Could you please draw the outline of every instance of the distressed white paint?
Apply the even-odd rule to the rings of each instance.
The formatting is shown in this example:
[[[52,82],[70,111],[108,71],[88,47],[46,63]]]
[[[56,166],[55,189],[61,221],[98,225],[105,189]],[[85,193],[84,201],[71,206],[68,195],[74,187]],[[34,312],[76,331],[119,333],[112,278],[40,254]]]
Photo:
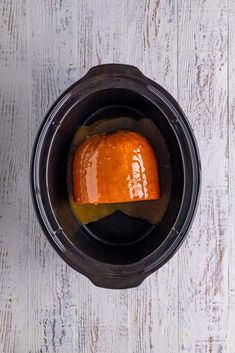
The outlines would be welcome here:
[[[235,316],[235,158],[234,154],[235,148],[235,93],[234,89],[235,81],[235,35],[233,29],[235,22],[235,1],[233,0],[229,4],[229,21],[228,26],[229,30],[228,65],[229,71],[228,94],[229,122],[229,133],[228,137],[229,141],[229,177],[228,181],[229,185],[229,228],[228,245],[229,249],[228,266],[228,331],[228,352],[232,352],[235,351],[235,334],[234,336]]]
[[[63,353],[120,353],[181,353],[185,352],[208,353],[235,353],[235,157],[235,92],[235,37],[233,30],[235,23],[235,0],[214,0],[65,0],[0,0],[0,9],[0,353]],[[178,253],[161,269],[150,277],[137,289],[115,291],[96,288],[85,278],[68,267],[50,247],[40,229],[32,208],[28,183],[30,153],[37,129],[47,109],[61,92],[85,73],[93,64],[119,62],[136,65],[147,75],[161,84],[177,98],[187,114],[196,134],[202,158],[203,178],[202,193],[198,213],[188,238]]]
[[[228,227],[229,178],[228,173],[230,155],[228,148],[228,106],[227,102],[228,88],[228,5],[226,0],[188,1],[181,0],[178,5],[181,10],[179,14],[178,43],[178,63],[179,101],[186,113],[194,129],[198,142],[202,159],[203,180],[199,210],[192,229],[185,245],[178,255],[179,281],[179,350],[185,352],[235,352],[235,347],[229,351],[227,347],[228,311],[228,250],[230,233]]]

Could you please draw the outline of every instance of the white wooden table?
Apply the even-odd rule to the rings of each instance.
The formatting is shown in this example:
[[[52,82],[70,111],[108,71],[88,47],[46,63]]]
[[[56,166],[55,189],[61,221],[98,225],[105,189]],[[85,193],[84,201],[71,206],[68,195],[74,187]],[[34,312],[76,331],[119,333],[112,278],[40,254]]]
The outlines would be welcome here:
[[[0,0],[0,353],[7,353],[192,353],[235,353],[235,29],[235,0]],[[161,269],[152,275],[137,289],[115,291],[96,288],[85,278],[67,266],[53,250],[40,229],[33,210],[29,190],[29,168],[31,148],[38,128],[46,111],[60,93],[84,74],[91,66],[109,62],[126,63],[138,66],[142,72],[162,85],[177,99],[185,111],[194,129],[201,153],[203,176],[202,190],[198,213],[189,236],[177,254]]]

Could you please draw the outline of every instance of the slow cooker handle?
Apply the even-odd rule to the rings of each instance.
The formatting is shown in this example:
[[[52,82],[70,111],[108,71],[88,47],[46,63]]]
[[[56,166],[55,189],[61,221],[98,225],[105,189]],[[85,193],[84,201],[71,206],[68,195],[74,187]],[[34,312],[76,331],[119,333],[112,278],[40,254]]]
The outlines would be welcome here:
[[[125,75],[123,76],[140,77],[144,77],[144,76],[140,70],[136,67],[131,65],[119,64],[101,64],[103,65],[98,65],[93,67],[89,70],[85,76],[85,77],[89,78],[93,78],[97,76],[106,75],[111,75],[120,76]]]
[[[96,277],[90,276],[88,276],[88,277],[94,285],[98,286],[99,287],[110,289],[125,289],[137,287],[143,282],[146,277],[147,276],[142,275],[138,275],[130,277],[124,277],[126,278],[120,277],[107,277],[102,276],[102,278],[97,275]]]

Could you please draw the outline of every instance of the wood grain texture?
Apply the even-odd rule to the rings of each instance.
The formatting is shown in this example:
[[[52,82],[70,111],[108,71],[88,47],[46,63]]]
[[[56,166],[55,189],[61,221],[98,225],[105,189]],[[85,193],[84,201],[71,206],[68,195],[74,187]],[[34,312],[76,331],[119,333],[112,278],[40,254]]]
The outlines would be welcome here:
[[[235,254],[235,160],[234,156],[235,146],[235,93],[234,89],[235,79],[235,35],[233,30],[235,22],[235,1],[231,0],[229,3],[229,16],[228,29],[229,33],[228,40],[228,80],[229,78],[228,87],[228,97],[229,119],[229,131],[228,135],[229,149],[229,181],[228,179],[229,187],[229,232],[228,245],[229,249],[228,266],[228,327],[227,332],[228,352],[235,352],[235,337],[234,333],[235,321]]]
[[[191,1],[179,1],[178,10],[179,17],[178,40],[178,98],[192,125],[197,138],[201,154],[203,178],[200,203],[198,213],[186,243],[178,255],[179,281],[179,350],[185,352],[198,352],[202,353],[217,352],[232,352],[227,350],[228,300],[228,246],[229,242],[228,221],[228,206],[229,188],[228,167],[229,163],[228,140],[228,107],[227,103],[228,71],[228,6],[227,1]]]
[[[0,7],[0,352],[7,353],[100,353],[181,353],[185,352],[206,353],[235,353],[235,160],[233,154],[235,146],[235,77],[235,36],[233,29],[235,22],[235,0],[229,0],[55,0],[0,0]],[[203,182],[198,213],[189,236],[177,254],[162,269],[151,275],[139,288],[117,291],[100,289],[65,264],[51,248],[40,229],[33,210],[29,192],[29,165],[32,146],[38,128],[48,108],[62,91],[79,78],[92,66],[110,61],[137,65],[142,72],[162,85],[179,101],[185,111],[197,137],[202,160]]]
[[[144,352],[174,353],[178,344],[178,286],[177,255],[159,271],[151,276],[139,288],[128,291],[130,352]],[[143,18],[142,30],[143,34],[142,41],[142,46],[138,50],[141,60],[138,60],[138,66],[147,76],[151,77],[166,88],[173,96],[177,97],[177,7],[174,1],[165,2],[157,1],[146,1],[142,14]],[[127,42],[131,42],[131,36]],[[132,64],[136,64],[133,60]]]
[[[38,127],[50,105],[63,90],[74,82],[78,78],[77,57],[77,29],[76,8],[73,1],[68,1],[64,7],[64,1],[27,1],[27,9],[28,31],[27,35],[29,64],[28,68],[29,94],[30,98],[29,111],[29,145],[31,150]],[[47,352],[51,353],[76,351],[78,344],[78,333],[79,319],[77,313],[77,303],[79,290],[77,277],[73,270],[60,260],[43,237],[34,214],[34,210],[30,206],[29,213],[30,219],[28,232],[30,248],[29,256],[29,304],[28,313],[30,329],[28,338],[30,352]]]
[[[0,352],[17,352],[17,347],[21,347],[28,352],[28,336],[21,333],[29,331],[27,312],[28,304],[28,259],[29,248],[27,240],[29,217],[29,202],[28,179],[29,157],[28,134],[28,96],[23,93],[28,91],[27,82],[22,78],[27,77],[27,39],[24,34],[27,30],[24,8],[24,2],[20,0],[13,6],[12,1],[0,1],[1,33],[0,75],[1,79],[0,90],[0,195],[0,257],[1,261],[0,282]]]

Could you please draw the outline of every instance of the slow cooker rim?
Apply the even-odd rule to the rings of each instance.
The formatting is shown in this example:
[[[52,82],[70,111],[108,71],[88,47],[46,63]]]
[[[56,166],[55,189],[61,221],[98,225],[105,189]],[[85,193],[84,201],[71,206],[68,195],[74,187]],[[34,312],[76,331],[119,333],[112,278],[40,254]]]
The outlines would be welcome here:
[[[191,218],[187,215],[188,221],[188,226],[186,226],[185,230],[180,232],[181,234],[177,233],[177,236],[175,240],[168,249],[157,261],[152,261],[155,253],[155,251],[146,257],[134,263],[127,265],[115,265],[101,262],[93,259],[82,253],[83,256],[104,267],[110,271],[108,272],[103,270],[99,271],[102,276],[108,276],[119,277],[120,273],[115,274],[115,270],[121,266],[123,270],[120,277],[130,276],[132,274],[136,275],[137,271],[136,266],[143,266],[147,261],[151,264],[140,271],[140,272],[146,276],[161,266],[173,256],[184,239],[193,218],[199,197],[197,195],[191,206]],[[35,162],[38,144],[45,124],[54,119],[51,116],[54,110],[62,100],[68,99],[71,91],[87,78],[88,74],[68,88],[57,100],[52,106],[44,119],[35,141],[31,164],[31,188],[34,206],[40,221],[40,223],[49,240],[53,246],[66,262],[80,272],[86,275],[90,278],[93,271],[83,271],[81,267],[78,267],[72,263],[70,259],[66,256],[67,249],[63,250],[61,249],[56,241],[55,234],[53,237],[45,225],[45,221],[40,213],[40,209],[36,198],[35,191],[36,188],[34,184]],[[173,97],[159,85],[147,78],[137,69],[140,74],[135,77],[128,77],[124,75],[123,79],[139,80],[146,85],[146,81],[150,84],[162,94],[163,94],[165,99],[167,99],[177,112],[179,118],[180,124],[184,124],[189,135],[192,146],[192,150],[194,150],[198,174],[195,178],[199,190],[200,184],[200,161],[195,138],[185,115],[180,107]],[[94,67],[92,70],[94,76]],[[109,73],[107,76],[113,75]],[[176,229],[172,229],[172,231],[176,231]],[[97,268],[95,272],[97,273]]]

